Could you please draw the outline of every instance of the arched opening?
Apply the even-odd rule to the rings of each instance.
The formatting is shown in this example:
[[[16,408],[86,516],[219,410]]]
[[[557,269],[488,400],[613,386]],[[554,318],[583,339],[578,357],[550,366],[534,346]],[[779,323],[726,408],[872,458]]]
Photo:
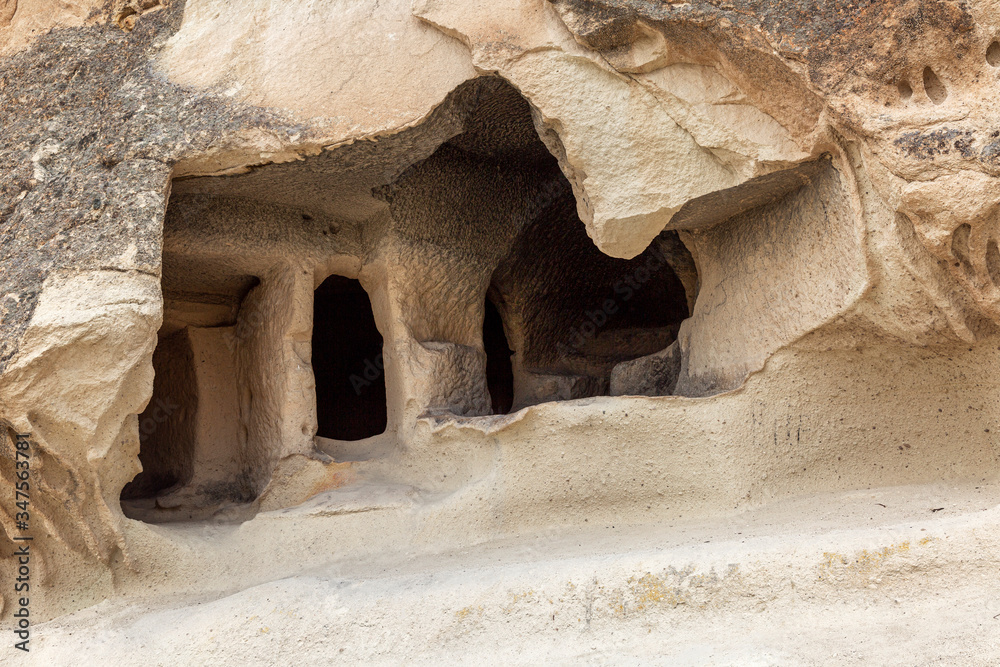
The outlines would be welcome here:
[[[485,303],[485,311],[483,331],[483,343],[487,358],[486,368],[487,384],[490,395],[493,414],[506,414],[510,412],[514,398],[514,382],[511,358],[512,352],[505,334],[502,319],[498,310],[488,298]]]
[[[421,343],[419,368],[432,378],[426,397],[429,412],[447,412],[464,417],[503,413],[539,403],[609,394],[611,371],[616,364],[661,351],[675,342],[680,322],[688,316],[697,274],[692,257],[676,232],[666,232],[637,257],[627,260],[608,256],[596,247],[581,219],[572,186],[538,131],[530,104],[514,86],[499,78],[485,77],[463,89],[464,129],[378,192],[388,206],[391,233],[406,250],[397,286],[408,333]],[[509,372],[510,350],[495,306],[499,307],[517,355]],[[489,295],[483,325],[476,321],[485,282]],[[482,342],[488,355],[483,369],[474,348],[482,325]]]
[[[386,392],[382,353],[382,338],[376,326],[370,300],[359,281],[335,275],[326,279],[315,292],[312,340],[312,363],[316,386],[318,436],[332,440],[353,441],[378,435],[386,431],[387,419]]]

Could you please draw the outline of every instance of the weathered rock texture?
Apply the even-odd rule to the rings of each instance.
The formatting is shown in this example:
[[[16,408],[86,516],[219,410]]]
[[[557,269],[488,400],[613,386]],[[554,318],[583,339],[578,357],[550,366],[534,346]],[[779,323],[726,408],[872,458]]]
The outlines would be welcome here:
[[[118,0],[106,3],[0,0],[0,442],[0,582],[15,573],[14,438],[31,436],[36,564],[32,614],[44,621],[117,596],[124,609],[140,595],[192,601],[310,572],[370,572],[371,563],[507,541],[501,551],[552,530],[600,543],[625,525],[632,533],[613,548],[627,555],[641,533],[676,538],[680,519],[738,527],[740,512],[788,501],[805,508],[777,555],[808,578],[795,538],[823,523],[821,499],[901,485],[935,490],[950,513],[974,490],[995,501],[1000,333],[1000,118],[994,98],[1000,67],[1000,6],[991,1],[613,0],[427,0],[271,2],[260,0]],[[899,590],[923,586],[941,562],[968,563],[973,579],[997,564],[995,518],[967,505],[946,548],[916,551],[890,578]],[[623,615],[666,601],[712,608],[674,576],[628,579],[628,555],[614,574]],[[584,612],[589,630],[598,589],[599,561],[584,561],[567,579],[591,581],[589,606],[568,593],[525,633],[553,642],[550,656],[567,657],[556,614]],[[740,550],[723,580],[705,574],[726,600],[747,596],[729,575],[766,551]],[[501,620],[472,600],[455,608],[460,621],[479,613],[478,633],[499,638]],[[71,620],[53,623],[46,663],[71,654]],[[869,588],[833,587],[809,594],[862,607]],[[760,567],[750,587],[781,599],[785,575]],[[855,541],[885,537],[864,521],[859,508],[842,527]],[[704,549],[670,554],[670,567],[722,562]],[[453,632],[429,615],[425,627],[402,622],[410,603],[397,601],[402,632]],[[0,619],[10,619],[12,590],[3,589]],[[597,613],[597,644],[615,645]],[[1000,657],[1000,648],[984,646],[970,661]],[[393,659],[357,647],[353,659]],[[441,555],[438,567],[461,568],[461,558]],[[335,603],[303,602],[313,615]],[[555,597],[548,573],[538,585]]]

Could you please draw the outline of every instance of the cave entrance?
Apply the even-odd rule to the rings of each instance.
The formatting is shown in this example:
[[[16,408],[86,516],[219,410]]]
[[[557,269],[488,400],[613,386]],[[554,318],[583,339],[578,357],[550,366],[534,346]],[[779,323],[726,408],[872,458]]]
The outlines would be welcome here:
[[[618,364],[666,350],[676,340],[681,322],[690,315],[697,286],[697,271],[693,259],[676,232],[664,231],[642,253],[629,260],[606,256],[593,244],[577,214],[576,202],[569,184],[560,174],[555,196],[520,232],[491,278],[490,291],[503,303],[515,349],[513,410],[540,403],[611,394],[611,373]]]
[[[408,276],[397,284],[408,331],[423,346],[413,367],[430,378],[424,399],[428,413],[447,412],[462,417],[501,414],[544,402],[610,394],[612,372],[617,364],[662,351],[675,342],[681,321],[689,316],[698,274],[692,258],[676,231],[664,232],[642,253],[628,260],[609,256],[598,250],[580,217],[574,189],[544,141],[530,105],[515,87],[498,77],[484,77],[460,90],[463,129],[379,192],[388,206],[392,234],[408,249],[400,271]],[[482,323],[476,321],[485,291],[488,296]],[[483,364],[479,344],[486,353]]]
[[[258,495],[259,487],[249,470],[257,466],[256,458],[247,452],[240,424],[241,400],[239,391],[236,322],[244,297],[260,283],[253,275],[236,276],[226,283],[215,283],[202,271],[193,271],[193,258],[164,255],[164,316],[153,357],[154,380],[152,398],[138,420],[142,471],[121,490],[122,510],[128,517],[154,523],[203,519],[224,507],[245,507]]]
[[[326,279],[315,291],[312,339],[312,363],[316,387],[317,437],[343,441],[356,441],[385,433],[387,423],[386,390],[382,352],[383,339],[376,326],[370,299],[358,280],[335,275]]]
[[[483,343],[487,358],[486,368],[487,384],[491,399],[492,414],[508,414],[512,408],[514,397],[514,381],[511,357],[513,353],[509,345],[501,315],[490,299],[485,301],[485,311],[483,333]]]

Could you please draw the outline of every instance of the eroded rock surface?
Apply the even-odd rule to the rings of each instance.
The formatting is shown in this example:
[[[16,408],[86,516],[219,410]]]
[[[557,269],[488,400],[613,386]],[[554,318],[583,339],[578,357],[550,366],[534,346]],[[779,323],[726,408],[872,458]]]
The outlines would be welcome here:
[[[665,530],[682,516],[715,520],[786,497],[906,484],[987,484],[1000,469],[994,437],[1000,286],[997,79],[1000,74],[1000,8],[990,1],[879,2],[558,0],[275,3],[251,0],[133,0],[107,3],[0,1],[0,415],[5,453],[25,434],[33,445],[33,519],[41,582],[34,613],[45,620],[118,594],[194,595],[188,572],[203,566],[210,595],[375,555],[457,549],[547,530],[592,530],[595,523]],[[0,467],[0,572],[14,573],[14,460],[6,454]],[[1,590],[0,618],[9,618],[11,591]],[[922,561],[899,579],[903,587],[921,575]]]

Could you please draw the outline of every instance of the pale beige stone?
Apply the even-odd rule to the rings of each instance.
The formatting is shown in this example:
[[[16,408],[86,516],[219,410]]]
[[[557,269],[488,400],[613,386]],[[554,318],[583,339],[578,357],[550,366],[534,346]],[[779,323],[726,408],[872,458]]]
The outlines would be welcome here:
[[[409,13],[409,0],[391,0],[375,3],[352,0],[327,0],[311,3],[235,2],[231,0],[193,0],[187,3],[181,29],[170,39],[159,61],[169,79],[185,86],[212,87],[237,100],[268,107],[287,109],[327,127],[331,143],[388,132],[417,122],[452,89],[475,73],[461,44],[420,22]]]
[[[277,660],[295,636],[322,646],[281,655],[297,664],[328,664],[331,656],[369,662],[702,660],[737,664],[819,662],[853,651],[840,628],[875,644],[881,618],[908,624],[911,655],[959,655],[972,631],[938,633],[938,616],[961,605],[927,602],[926,590],[962,603],[962,627],[996,622],[985,598],[997,560],[997,372],[1000,367],[1000,192],[989,146],[961,139],[996,124],[997,3],[971,3],[975,59],[953,56],[949,31],[935,27],[875,89],[848,67],[825,89],[800,53],[744,26],[687,24],[685,2],[659,3],[673,21],[565,0],[318,2],[189,0],[179,25],[146,64],[187,100],[223,99],[268,119],[165,162],[130,204],[163,225],[152,267],[141,269],[135,244],[118,256],[121,271],[85,265],[48,276],[18,352],[0,377],[4,449],[23,431],[35,442],[42,582],[32,611],[45,621],[118,595],[119,601],[46,623],[37,665],[67,662],[97,628],[107,636],[92,656],[142,664],[162,656],[125,650],[144,640],[190,663]],[[317,291],[331,277],[343,278],[366,300],[383,350],[334,373],[321,364]],[[111,3],[110,15],[90,18],[83,4],[0,3],[0,55],[27,47],[34,30],[101,20],[108,30],[135,35],[169,7],[147,0]],[[356,440],[321,432],[323,419],[376,423],[369,404],[351,400],[385,386],[384,423]],[[49,138],[27,152],[32,181],[50,186],[70,145]],[[0,496],[0,581],[14,573],[10,483]],[[993,664],[1000,650],[981,639],[958,663]],[[800,644],[800,627],[828,629],[815,648]],[[354,301],[325,321],[361,323]],[[879,645],[874,663],[898,658]],[[531,638],[510,649],[510,631]]]
[[[0,57],[10,55],[28,47],[39,35],[47,33],[54,28],[85,25],[104,5],[97,0],[1,0],[0,5]]]
[[[669,223],[684,203],[698,196],[737,185],[748,177],[771,170],[760,162],[801,159],[805,156],[778,124],[753,107],[714,108],[711,114],[694,114],[683,96],[684,76],[672,70],[637,81],[612,69],[595,54],[579,46],[568,33],[549,4],[541,1],[499,7],[487,1],[459,6],[437,0],[424,0],[414,5],[416,15],[469,43],[477,69],[497,72],[513,83],[533,105],[537,127],[575,189],[579,214],[599,248],[616,257],[634,257]],[[722,89],[714,94],[718,100],[734,94],[733,86],[716,73]],[[754,148],[765,141],[766,149]]]

